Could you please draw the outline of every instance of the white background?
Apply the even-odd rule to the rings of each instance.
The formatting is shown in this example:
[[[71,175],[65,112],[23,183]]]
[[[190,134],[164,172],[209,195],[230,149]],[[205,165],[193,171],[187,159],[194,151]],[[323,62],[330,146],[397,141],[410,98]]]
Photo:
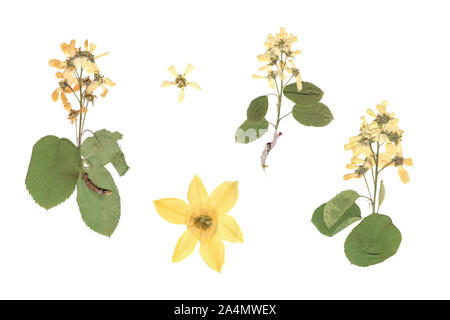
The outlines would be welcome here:
[[[78,1],[11,1],[3,3],[0,12],[1,48],[1,157],[2,177],[0,185],[0,298],[75,298],[228,299],[399,298],[449,298],[450,271],[448,188],[448,147],[450,27],[448,1],[259,1]],[[60,102],[54,104],[49,97],[56,86],[55,71],[46,64],[50,58],[64,58],[58,46],[75,38],[80,46],[86,37],[97,45],[97,53],[111,53],[97,62],[103,73],[118,84],[89,111],[86,126],[94,130],[105,128],[120,131],[125,136],[120,142],[131,170],[123,177],[113,173],[122,198],[122,217],[111,239],[98,235],[83,225],[74,196],[49,212],[35,204],[23,185],[33,144],[44,135],[52,134],[74,140],[74,131]],[[363,113],[383,100],[389,100],[389,110],[396,113],[405,132],[403,145],[405,156],[413,158],[414,167],[410,168],[411,183],[403,186],[393,168],[384,172],[387,196],[381,212],[390,215],[404,237],[396,256],[381,264],[367,268],[352,267],[343,253],[344,240],[354,225],[331,239],[320,234],[310,221],[314,209],[340,191],[351,188],[365,192],[362,180],[346,182],[342,177],[351,154],[342,148],[350,136],[357,134]],[[244,121],[249,101],[270,91],[267,82],[250,78],[260,65],[255,56],[263,51],[266,34],[278,32],[281,25],[300,38],[294,46],[304,52],[296,60],[304,79],[318,85],[325,93],[323,101],[332,111],[336,120],[324,128],[303,127],[290,117],[282,123],[283,136],[269,158],[270,168],[266,176],[259,167],[259,156],[269,135],[249,145],[235,144],[234,131]],[[200,175],[209,191],[225,180],[240,180],[240,198],[232,213],[246,236],[243,244],[226,244],[226,263],[220,275],[208,268],[197,252],[180,263],[171,264],[173,249],[185,227],[168,223],[156,214],[152,200],[171,196],[185,199],[188,185],[194,173]],[[188,89],[185,101],[178,105],[176,88],[159,88],[162,81],[172,79],[166,69],[173,64],[181,71],[189,61],[195,67],[188,80],[197,81],[204,90]],[[359,202],[365,216],[370,212],[365,202]],[[286,113],[293,106],[285,100]]]

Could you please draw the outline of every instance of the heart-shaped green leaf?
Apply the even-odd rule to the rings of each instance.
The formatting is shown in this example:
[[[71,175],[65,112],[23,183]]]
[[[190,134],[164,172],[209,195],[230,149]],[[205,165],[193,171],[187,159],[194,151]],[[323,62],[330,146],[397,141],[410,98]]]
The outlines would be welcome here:
[[[372,214],[361,221],[359,225],[354,228],[347,238],[345,244],[345,254],[351,263],[358,266],[365,267],[383,262],[395,254],[399,248],[402,238],[400,232],[388,216],[379,214]]]
[[[358,193],[352,190],[347,190],[342,192],[341,192],[328,202],[326,204],[323,211],[323,219],[327,227],[330,228],[344,215],[346,211],[352,207],[355,202],[359,197]]]
[[[263,136],[268,130],[269,123],[264,119],[260,122],[255,123],[247,120],[238,128],[235,134],[235,142],[246,144],[254,141]]]
[[[266,96],[261,96],[251,101],[249,108],[248,106],[247,115],[247,120],[251,122],[261,122],[265,117],[267,113],[268,109],[268,97]]]
[[[77,201],[83,220],[89,228],[99,233],[108,237],[112,235],[118,224],[120,217],[120,198],[118,190],[110,173],[104,167],[93,165],[84,169],[90,181],[98,188],[110,191],[112,194],[101,194],[91,189],[80,174],[77,184]]]
[[[300,105],[296,104],[293,108],[292,113],[293,117],[300,123],[306,126],[322,127],[327,125],[334,119],[332,114],[328,107],[321,103],[314,105]]]
[[[296,83],[293,83],[285,87],[283,91],[285,97],[289,99],[298,105],[315,105],[319,103],[323,96],[323,91],[319,88],[313,84],[308,82],[302,82],[302,90],[298,91]]]
[[[345,212],[331,227],[327,227],[324,221],[323,217],[323,213],[326,203],[324,203],[314,211],[312,218],[312,222],[321,233],[325,235],[330,237],[336,234],[348,226],[357,221],[361,219],[361,211],[357,204],[355,203],[347,210]]]
[[[49,209],[63,202],[70,197],[74,190],[78,177],[80,173],[81,161],[80,153],[74,144],[67,139],[54,136],[45,136],[34,145],[28,170],[25,182],[27,189],[35,201],[37,203],[45,209]]]

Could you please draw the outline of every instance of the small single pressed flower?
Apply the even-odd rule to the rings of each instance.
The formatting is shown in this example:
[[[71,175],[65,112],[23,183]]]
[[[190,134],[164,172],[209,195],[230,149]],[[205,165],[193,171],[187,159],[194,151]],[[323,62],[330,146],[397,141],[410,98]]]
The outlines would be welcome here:
[[[185,90],[187,86],[190,86],[196,89],[201,90],[200,86],[195,82],[188,82],[186,78],[187,75],[191,72],[193,68],[192,64],[189,63],[186,68],[183,74],[179,74],[175,68],[174,66],[169,66],[168,70],[175,79],[174,81],[163,81],[161,87],[175,86],[179,88],[180,89],[178,97],[178,102],[181,102],[185,97]]]
[[[194,250],[198,242],[200,242],[200,255],[209,267],[216,271],[220,272],[224,264],[225,252],[224,240],[231,242],[243,242],[243,234],[235,219],[231,216],[227,214],[234,206],[238,198],[238,182],[225,182],[218,186],[209,196],[200,178],[196,174],[191,182],[188,191],[188,197],[189,203],[179,199],[171,198],[167,198],[154,201],[155,207],[158,214],[168,222],[176,224],[182,224],[186,225],[187,229],[183,234],[176,245],[173,255],[172,262],[178,262],[189,256]]]

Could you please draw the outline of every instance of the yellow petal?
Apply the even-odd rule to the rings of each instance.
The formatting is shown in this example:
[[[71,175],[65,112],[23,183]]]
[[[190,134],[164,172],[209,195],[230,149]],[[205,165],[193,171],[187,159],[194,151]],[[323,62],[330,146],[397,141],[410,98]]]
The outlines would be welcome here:
[[[351,170],[356,168],[357,166],[355,164],[351,163],[349,164],[348,165],[347,163],[346,168]]]
[[[190,73],[193,69],[194,68],[192,64],[188,63],[184,72],[184,76],[185,76]]]
[[[219,216],[218,230],[219,236],[223,239],[230,242],[243,242],[244,238],[243,234],[237,222],[232,216],[226,214],[220,217]]]
[[[106,98],[105,97],[108,92],[108,90],[106,86],[102,84],[101,86],[102,86],[103,91],[101,95],[102,98]]]
[[[49,61],[49,65],[52,67],[54,67],[60,69],[64,69],[65,65],[65,62],[61,61],[57,59],[52,59]]]
[[[300,73],[299,73],[296,78],[296,82],[297,90],[300,91],[302,90],[302,81]]]
[[[89,46],[89,50],[91,53],[96,49],[96,45],[92,43],[90,43]]]
[[[198,239],[188,230],[186,230],[180,238],[177,243],[173,254],[172,261],[173,262],[178,262],[184,259],[190,255],[194,250],[198,241]]]
[[[97,59],[101,57],[105,56],[109,54],[109,52],[105,52],[105,53],[95,56],[95,59]]]
[[[410,179],[408,172],[402,167],[404,166],[399,166],[398,169],[398,173],[400,178],[402,182],[406,184],[407,183],[411,180]]]
[[[76,51],[75,47],[76,41],[73,39],[72,39],[69,46],[68,51],[69,51],[69,55],[71,56],[75,55]]]
[[[383,114],[386,113],[386,110],[388,103],[387,101],[383,101],[382,103],[377,105],[377,110],[381,113]]]
[[[110,86],[114,86],[116,85],[113,81],[106,77],[103,79],[106,84]]]
[[[225,182],[218,186],[211,194],[208,200],[208,204],[215,210],[218,215],[222,215],[227,213],[233,208],[237,201],[238,197],[238,181],[232,182]]]
[[[407,159],[403,159],[403,164],[407,166],[412,166],[413,164],[412,159],[410,158],[405,158]]]
[[[354,178],[358,178],[358,175],[354,173],[352,173],[344,175],[344,180],[348,180]]]
[[[90,73],[95,73],[99,72],[99,70],[98,66],[94,63],[90,61],[88,61],[84,63],[84,67],[85,67],[87,72]]]
[[[377,116],[374,111],[370,108],[368,108],[366,112],[367,114],[371,116],[376,118]]]
[[[61,49],[66,56],[69,57],[70,57],[69,46],[69,44],[65,43],[63,43],[60,45]]]
[[[171,198],[167,198],[154,201],[155,207],[158,214],[167,221],[171,223],[178,224],[184,224],[185,222],[186,216],[189,210],[188,204],[184,201],[179,199]]]
[[[209,267],[218,272],[220,272],[224,264],[225,252],[225,247],[222,240],[218,237],[214,237],[211,241],[205,242],[200,242],[200,253],[203,259]]]
[[[183,88],[179,91],[178,98],[178,102],[181,102],[185,97],[185,91]]]
[[[89,49],[88,40],[87,38],[84,43],[85,50],[87,51]]]
[[[52,99],[55,103],[59,98],[59,96],[60,88],[58,88],[54,90],[51,96]]]
[[[208,198],[208,194],[200,178],[196,175],[195,175],[192,180],[189,187],[188,192],[188,197],[189,203],[195,206],[198,205],[202,204],[207,202]]]
[[[252,78],[255,79],[265,79],[268,77],[264,76],[256,75],[252,75]]]
[[[169,67],[168,70],[174,77],[178,77],[178,73],[174,66],[173,65]]]
[[[174,85],[176,83],[169,81],[164,81],[161,85],[161,87],[166,87]]]
[[[193,82],[189,82],[186,84],[196,89],[201,90],[201,87],[197,84],[199,83]]]

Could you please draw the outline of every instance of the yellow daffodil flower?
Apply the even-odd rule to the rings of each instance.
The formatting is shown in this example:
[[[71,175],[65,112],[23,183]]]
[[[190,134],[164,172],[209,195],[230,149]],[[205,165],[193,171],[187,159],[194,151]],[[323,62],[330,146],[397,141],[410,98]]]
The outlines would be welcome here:
[[[188,228],[183,234],[176,245],[172,259],[173,262],[178,262],[189,256],[194,250],[198,242],[200,242],[200,255],[209,267],[216,271],[220,272],[224,264],[225,252],[224,240],[231,242],[243,242],[243,234],[236,221],[233,217],[227,214],[234,206],[238,198],[238,182],[225,182],[218,186],[209,196],[200,178],[196,174],[190,184],[188,191],[188,197],[189,203],[179,199],[171,198],[162,199],[154,201],[155,207],[158,214],[168,222],[176,224],[185,224]]]
[[[180,89],[178,97],[178,102],[181,102],[185,97],[185,88],[188,86],[192,87],[198,90],[201,90],[200,86],[195,82],[188,82],[186,78],[187,75],[191,72],[193,68],[192,64],[189,63],[186,68],[183,74],[179,74],[173,65],[168,68],[168,70],[175,79],[174,81],[163,81],[161,87],[175,86],[179,88]]]

